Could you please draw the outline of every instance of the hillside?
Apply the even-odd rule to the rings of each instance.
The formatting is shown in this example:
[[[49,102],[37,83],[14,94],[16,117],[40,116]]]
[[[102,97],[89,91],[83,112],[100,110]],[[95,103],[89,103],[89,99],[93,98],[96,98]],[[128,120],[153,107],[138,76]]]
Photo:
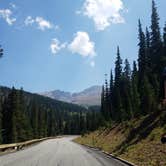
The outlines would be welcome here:
[[[93,86],[91,87],[86,89],[80,92],[76,93],[64,92],[65,91],[55,90],[53,91],[40,93],[40,95],[46,96],[51,98],[54,99],[70,103],[86,106],[92,106],[97,105],[99,106],[101,102],[101,86]]]
[[[12,89],[5,87],[0,87],[0,144],[12,143],[17,142],[40,138],[53,136],[57,135],[72,134],[79,134],[83,133],[87,131],[94,131],[98,127],[99,115],[99,111],[96,111],[96,108],[94,107],[87,109],[78,105],[59,101],[46,97],[36,94],[34,94],[13,88]]]
[[[51,108],[56,109],[54,108],[63,106],[63,109],[61,110],[65,110],[65,109],[69,111],[79,111],[77,110],[87,111],[86,109],[82,107],[75,104],[65,102],[53,99],[46,96],[44,96],[34,93],[32,93],[24,91],[24,95],[26,102],[27,103],[28,103],[34,100],[37,100],[38,103],[41,104],[49,106],[49,108]],[[0,86],[0,97],[7,97],[11,91],[11,88]],[[74,108],[76,109],[73,109]]]
[[[148,115],[138,119],[136,119],[126,122],[121,123],[117,125],[115,124],[110,127],[105,128],[101,128],[94,132],[86,135],[77,139],[76,142],[100,148],[104,150],[117,156],[132,162],[139,166],[166,166],[166,145],[163,145],[160,141],[162,134],[166,133],[166,123],[165,125],[166,117],[166,110],[161,110]]]

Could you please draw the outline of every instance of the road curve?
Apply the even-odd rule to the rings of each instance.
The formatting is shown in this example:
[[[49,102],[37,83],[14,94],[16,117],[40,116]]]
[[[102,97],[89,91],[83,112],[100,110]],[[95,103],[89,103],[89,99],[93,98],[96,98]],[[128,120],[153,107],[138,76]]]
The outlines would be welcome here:
[[[126,166],[126,165],[117,160],[114,159],[98,151],[87,148],[84,147],[73,142],[72,143],[73,136],[69,137],[66,137],[44,141],[38,144],[23,150],[13,153],[11,153],[7,155],[0,156],[0,166]]]

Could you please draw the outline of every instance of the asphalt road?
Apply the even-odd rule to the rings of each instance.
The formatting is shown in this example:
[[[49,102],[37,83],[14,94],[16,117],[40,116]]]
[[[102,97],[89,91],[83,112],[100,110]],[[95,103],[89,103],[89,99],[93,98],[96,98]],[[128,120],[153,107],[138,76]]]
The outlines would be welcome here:
[[[38,144],[20,151],[1,156],[0,157],[0,166],[126,166],[126,165],[113,158],[109,157],[101,152],[88,148],[86,148],[71,141],[74,137],[70,136],[72,137],[67,137],[55,139],[44,141]]]

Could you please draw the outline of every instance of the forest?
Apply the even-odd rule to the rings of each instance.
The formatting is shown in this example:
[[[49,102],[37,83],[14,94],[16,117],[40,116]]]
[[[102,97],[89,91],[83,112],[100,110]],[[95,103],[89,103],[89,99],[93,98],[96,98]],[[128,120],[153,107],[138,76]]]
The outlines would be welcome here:
[[[92,107],[88,109],[80,106],[59,101],[58,101],[45,97],[39,95],[26,92],[23,89],[17,90],[14,87],[11,89],[4,87],[0,87],[0,143],[6,144],[9,143],[20,142],[33,139],[48,137],[60,135],[75,134],[82,134],[88,131],[92,131],[96,129],[99,125],[99,111],[96,111],[96,107]]]
[[[122,60],[120,53],[119,45],[117,49],[117,54],[115,64],[115,69],[110,71],[110,80],[105,79],[105,83],[102,88],[101,105],[101,111],[103,115],[107,121],[120,122],[128,120],[148,114],[158,110],[161,105],[162,99],[164,99],[164,86],[163,79],[164,69],[166,66],[166,23],[162,31],[161,31],[159,23],[160,18],[159,17],[156,5],[154,0],[152,1],[152,5],[151,24],[149,29],[148,27],[144,30],[140,20],[138,20],[138,61],[134,61],[131,68],[128,59]]]

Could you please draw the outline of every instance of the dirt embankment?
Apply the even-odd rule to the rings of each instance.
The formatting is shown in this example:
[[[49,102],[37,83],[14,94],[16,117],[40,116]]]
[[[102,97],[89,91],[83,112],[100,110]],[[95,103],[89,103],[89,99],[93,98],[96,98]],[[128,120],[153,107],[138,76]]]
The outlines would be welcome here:
[[[166,110],[160,110],[162,111],[157,111],[147,116],[143,117],[119,124],[113,125],[110,127],[101,128],[93,133],[87,134],[84,136],[76,139],[76,142],[103,149],[104,150],[117,156],[132,162],[139,166],[166,166],[166,144],[161,144],[161,137],[166,131]]]

